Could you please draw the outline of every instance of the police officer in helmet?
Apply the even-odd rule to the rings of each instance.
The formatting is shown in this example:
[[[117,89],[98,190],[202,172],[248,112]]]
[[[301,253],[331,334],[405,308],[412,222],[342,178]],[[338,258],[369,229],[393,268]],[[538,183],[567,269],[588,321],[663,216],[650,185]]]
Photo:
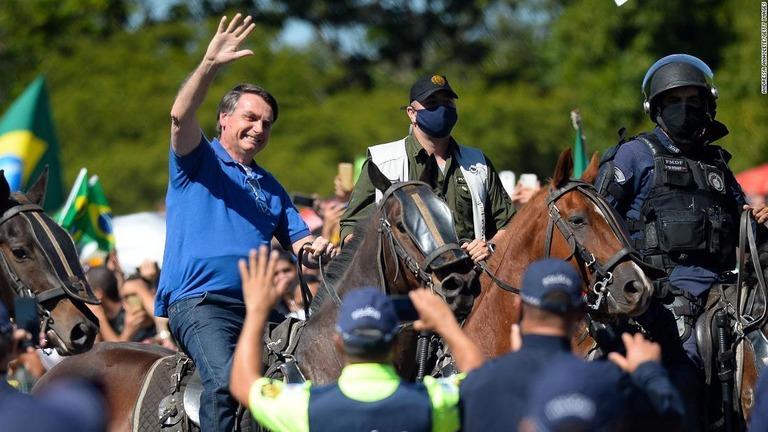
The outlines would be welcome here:
[[[748,207],[742,191],[727,164],[732,157],[725,149],[712,143],[728,134],[727,128],[715,119],[718,94],[711,69],[700,59],[686,54],[675,54],[660,59],[648,70],[643,81],[644,109],[656,126],[653,131],[641,134],[608,150],[603,158],[596,186],[627,222],[632,241],[647,262],[666,271],[668,278],[659,282],[658,299],[640,320],[663,345],[666,360],[688,405],[689,430],[701,430],[697,413],[696,395],[700,395],[703,365],[693,329],[696,318],[701,314],[711,287],[724,280],[735,267],[740,212],[752,211],[759,224],[768,220],[766,209]]]

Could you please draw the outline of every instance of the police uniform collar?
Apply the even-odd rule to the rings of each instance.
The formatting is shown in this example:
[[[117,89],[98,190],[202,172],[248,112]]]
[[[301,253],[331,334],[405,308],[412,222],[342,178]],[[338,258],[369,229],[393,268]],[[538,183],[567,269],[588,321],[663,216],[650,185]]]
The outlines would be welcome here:
[[[569,339],[565,337],[534,334],[523,334],[523,345],[526,350],[544,348],[570,352],[571,348],[571,343]]]
[[[380,363],[353,363],[344,367],[339,378],[339,383],[352,381],[356,381],[362,379],[383,379],[388,380],[395,379],[399,381],[399,376],[392,365]]]
[[[672,154],[676,155],[680,155],[684,152],[676,145],[674,143],[663,131],[658,125],[653,132],[653,133],[665,149]]]

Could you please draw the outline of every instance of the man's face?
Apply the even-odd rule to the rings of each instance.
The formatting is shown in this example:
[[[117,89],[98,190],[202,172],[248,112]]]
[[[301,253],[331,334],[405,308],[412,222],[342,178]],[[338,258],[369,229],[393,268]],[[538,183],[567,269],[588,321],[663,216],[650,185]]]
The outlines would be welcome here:
[[[691,86],[687,86],[685,87],[679,87],[665,92],[662,98],[661,104],[662,108],[672,104],[683,103],[700,108],[704,108],[705,102],[701,97],[701,93],[699,88]]]
[[[456,99],[446,90],[439,90],[423,100],[419,101],[412,101],[411,105],[407,107],[408,114],[412,122],[415,122],[416,114],[416,110],[433,108],[442,105],[454,107],[456,106]]]
[[[221,127],[221,143],[227,150],[246,155],[251,159],[267,145],[273,122],[273,112],[271,106],[261,97],[254,94],[246,93],[241,96],[232,114],[221,113],[219,120]]]

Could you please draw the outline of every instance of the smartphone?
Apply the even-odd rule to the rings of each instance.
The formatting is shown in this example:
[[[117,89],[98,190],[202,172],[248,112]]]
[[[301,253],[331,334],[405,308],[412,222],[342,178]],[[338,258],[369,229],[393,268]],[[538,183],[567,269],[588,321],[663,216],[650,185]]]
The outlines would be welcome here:
[[[15,321],[18,328],[23,329],[30,333],[32,336],[32,340],[23,340],[20,345],[20,350],[26,350],[27,347],[33,347],[37,344],[33,342],[39,338],[40,328],[40,322],[37,311],[37,300],[32,297],[16,297],[14,301]]]
[[[143,309],[143,305],[141,299],[138,294],[130,294],[125,297],[126,304],[127,303],[132,310],[137,309]]]
[[[504,188],[508,195],[511,195],[515,188],[516,182],[516,177],[514,172],[510,170],[503,170],[498,173],[501,182]]]
[[[419,315],[411,300],[409,296],[405,295],[406,296],[390,296],[394,304],[396,313],[400,321],[414,321],[419,319]]]
[[[345,191],[351,191],[354,187],[354,167],[352,163],[343,162],[338,164],[338,174],[341,180],[342,186]]]
[[[308,207],[314,207],[316,203],[315,198],[309,195],[298,193],[293,193],[292,196],[292,201],[294,205]]]
[[[520,175],[520,179],[521,185],[526,188],[535,188],[537,184],[538,181],[537,174],[525,173]]]

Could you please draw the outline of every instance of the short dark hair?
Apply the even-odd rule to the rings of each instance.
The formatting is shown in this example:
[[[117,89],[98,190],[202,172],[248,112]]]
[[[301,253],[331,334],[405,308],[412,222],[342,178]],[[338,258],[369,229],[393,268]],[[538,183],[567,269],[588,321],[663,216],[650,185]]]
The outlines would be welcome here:
[[[261,97],[269,104],[273,112],[272,123],[276,122],[278,118],[278,103],[272,94],[262,87],[252,84],[242,83],[237,85],[231,90],[224,95],[220,102],[216,117],[216,129],[217,133],[221,133],[221,126],[219,120],[221,113],[232,114],[240,98],[244,94],[253,94]]]
[[[118,289],[118,283],[117,278],[114,272],[103,265],[90,268],[86,273],[87,279],[89,283],[94,290],[101,290],[107,298],[113,301],[119,302],[121,299]]]

